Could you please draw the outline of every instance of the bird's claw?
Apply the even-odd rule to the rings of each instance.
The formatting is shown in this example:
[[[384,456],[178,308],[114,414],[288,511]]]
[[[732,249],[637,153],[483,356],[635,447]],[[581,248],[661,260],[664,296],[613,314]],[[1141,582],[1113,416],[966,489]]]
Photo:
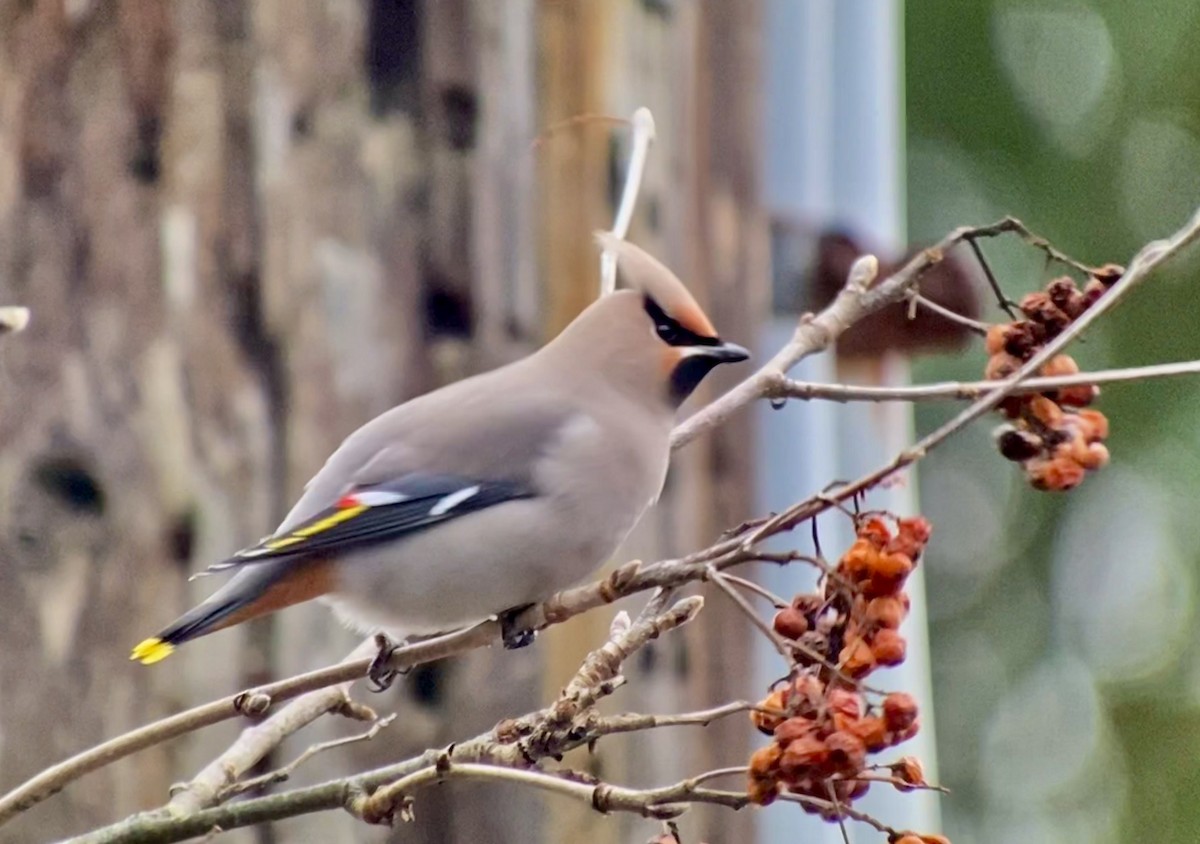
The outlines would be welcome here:
[[[502,641],[505,648],[511,650],[522,648],[532,644],[536,637],[536,631],[517,626],[517,620],[522,613],[533,604],[527,604],[509,610],[499,614],[498,618],[501,626]]]
[[[387,690],[394,682],[397,677],[406,675],[411,669],[407,668],[399,669],[390,667],[389,663],[392,655],[401,645],[390,638],[387,634],[380,632],[374,637],[378,652],[369,666],[367,676],[371,683],[371,691],[378,693]]]

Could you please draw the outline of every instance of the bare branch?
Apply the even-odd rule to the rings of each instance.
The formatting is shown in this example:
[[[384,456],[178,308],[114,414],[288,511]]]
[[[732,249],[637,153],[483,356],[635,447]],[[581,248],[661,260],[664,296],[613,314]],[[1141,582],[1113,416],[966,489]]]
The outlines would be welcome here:
[[[21,332],[26,328],[30,320],[31,314],[29,308],[18,306],[2,306],[0,310],[0,335]]]
[[[880,387],[802,382],[778,376],[769,387],[766,397],[779,399],[826,400],[841,402],[870,401],[974,400],[990,392],[1006,386],[1004,381],[945,382],[903,387]],[[1042,392],[1075,386],[1145,381],[1183,375],[1200,374],[1200,360],[1080,373],[1060,376],[1030,378],[1011,388],[1007,395],[1017,395]]]
[[[315,744],[306,749],[290,763],[276,770],[248,780],[232,783],[221,790],[213,802],[220,803],[243,793],[288,780],[293,772],[312,757],[326,751],[370,740],[394,721],[397,716],[394,713],[383,718],[377,719],[368,730],[358,734]]]
[[[633,138],[632,149],[619,205],[611,232],[619,239],[624,239],[627,235],[640,188],[650,145],[655,138],[656,132],[653,116],[648,108],[640,107],[632,115]],[[606,249],[601,253],[601,281],[600,296],[607,295],[615,290],[617,269],[615,254]]]
[[[348,690],[352,680],[303,695],[261,723],[246,729],[232,745],[204,768],[194,779],[175,792],[165,810],[169,815],[187,814],[220,802],[238,780],[281,744],[286,738],[326,713],[339,711],[349,705]],[[355,648],[342,663],[363,658],[374,649],[373,642],[368,639]]]
[[[910,301],[914,309],[919,306],[947,320],[964,327],[968,330],[981,336],[985,336],[990,326],[986,323],[967,317],[945,307],[936,302],[916,293],[910,293]]]
[[[1183,228],[1167,239],[1152,242],[1137,253],[1119,280],[1060,334],[1044,346],[996,389],[982,396],[953,418],[884,465],[853,482],[789,508],[757,528],[744,539],[743,547],[751,547],[763,538],[788,529],[830,508],[832,503],[847,500],[875,486],[883,480],[919,460],[953,434],[993,410],[1023,382],[1029,378],[1105,313],[1115,306],[1133,289],[1142,282],[1164,261],[1177,254],[1200,236],[1200,211],[1197,211]],[[1019,232],[1017,221],[1010,218],[1001,224]]]

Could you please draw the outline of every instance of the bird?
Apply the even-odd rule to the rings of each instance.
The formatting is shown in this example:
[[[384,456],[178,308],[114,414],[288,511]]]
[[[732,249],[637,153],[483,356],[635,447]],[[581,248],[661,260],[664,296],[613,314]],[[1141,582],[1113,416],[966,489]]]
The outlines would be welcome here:
[[[615,253],[622,287],[590,304],[559,335],[527,357],[414,398],[379,415],[349,435],[325,462],[274,533],[200,573],[233,572],[233,576],[209,597],[132,650],[131,659],[148,665],[161,661],[183,643],[305,601],[322,599],[348,627],[384,642],[448,632],[538,603],[584,580],[609,558],[662,491],[668,469],[671,433],[679,406],[717,365],[747,360],[747,349],[722,339],[686,287],[671,270],[639,247],[603,231],[595,235],[600,247]]]

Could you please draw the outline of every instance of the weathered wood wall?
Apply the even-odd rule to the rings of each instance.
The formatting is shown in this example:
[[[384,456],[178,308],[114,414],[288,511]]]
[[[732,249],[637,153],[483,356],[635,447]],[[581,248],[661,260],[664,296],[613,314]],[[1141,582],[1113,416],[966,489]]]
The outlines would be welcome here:
[[[0,299],[33,307],[33,326],[0,348],[0,790],[70,753],[149,719],[263,679],[334,661],[354,643],[320,608],[304,608],[193,644],[153,671],[127,662],[128,647],[213,587],[186,574],[268,531],[336,442],[365,419],[412,394],[523,354],[554,333],[595,295],[596,261],[589,232],[608,223],[628,139],[600,123],[574,128],[531,150],[540,128],[581,113],[629,114],[638,104],[653,108],[659,131],[633,236],[681,271],[729,337],[749,341],[760,316],[768,271],[759,194],[759,25],[757,0],[176,0],[0,0]],[[314,779],[470,734],[555,692],[611,618],[600,613],[551,632],[522,653],[484,653],[419,670],[402,687],[368,702],[403,716],[374,742],[317,761],[300,777]],[[505,788],[433,789],[396,841],[629,841],[649,833],[641,820],[608,818]],[[738,423],[679,455],[661,507],[632,537],[626,553],[649,558],[689,550],[750,513],[749,429]],[[233,724],[137,756],[81,781],[0,832],[0,841],[49,840],[163,802],[165,783],[185,778],[233,738]],[[742,621],[714,595],[702,624],[649,652],[615,705],[646,711],[712,703],[749,692]],[[707,731],[612,744],[590,762],[613,780],[644,785],[741,759],[748,734],[742,722]],[[379,840],[382,834],[332,814],[227,837],[241,841]],[[689,831],[707,840],[747,840],[746,815],[699,813]],[[330,719],[285,750],[350,729]]]

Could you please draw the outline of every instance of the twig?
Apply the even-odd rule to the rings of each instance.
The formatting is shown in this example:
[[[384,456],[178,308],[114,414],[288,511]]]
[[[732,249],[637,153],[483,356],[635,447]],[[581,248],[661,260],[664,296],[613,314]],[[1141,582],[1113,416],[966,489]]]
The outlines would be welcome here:
[[[31,314],[29,308],[18,306],[2,306],[0,310],[0,335],[21,332],[26,328],[30,320]]]
[[[1004,381],[946,382],[902,387],[880,387],[802,382],[778,376],[771,385],[766,397],[775,399],[826,400],[841,402],[872,401],[973,400],[1007,385]],[[1189,361],[1078,373],[1070,375],[1030,378],[1012,388],[1008,395],[1044,392],[1073,386],[1145,381],[1183,375],[1200,374],[1200,360]]]
[[[344,710],[350,703],[348,692],[351,680],[337,685],[304,695],[292,701],[261,723],[247,728],[231,746],[206,766],[188,784],[174,791],[165,811],[171,815],[187,814],[223,801],[224,795],[240,778],[280,745],[288,737],[326,713]],[[374,649],[374,642],[367,640],[360,644],[344,659],[343,663],[362,658]]]
[[[632,116],[633,137],[632,148],[621,197],[611,232],[622,241],[627,235],[640,188],[650,145],[655,138],[656,131],[652,114],[648,108],[639,107]],[[616,285],[617,263],[615,254],[605,248],[600,257],[601,275],[600,296],[614,292]]]
[[[794,661],[791,643],[779,634],[761,618],[745,598],[726,580],[725,576],[710,564],[707,568],[707,578],[725,593],[739,608],[743,613],[770,642],[790,666]]]
[[[1048,260],[1062,264],[1086,275],[1093,275],[1098,272],[1098,268],[1087,265],[1067,255],[1051,245],[1047,239],[1029,230],[1019,219],[1012,217],[1005,217],[1006,230],[1015,233],[1031,246],[1045,253]],[[977,235],[967,238],[968,242],[973,242],[982,237],[992,235]]]
[[[588,742],[597,737],[664,727],[683,726],[706,726],[716,720],[735,714],[754,711],[758,706],[746,701],[737,701],[710,709],[672,715],[625,713],[596,719],[587,724]]]
[[[140,750],[205,727],[243,715],[243,702],[252,699],[265,700],[267,706],[293,698],[308,692],[364,677],[371,663],[371,659],[361,659],[320,669],[220,699],[146,725],[84,751],[45,770],[0,798],[0,824],[47,798],[81,776]],[[400,668],[450,656],[499,640],[499,623],[494,622],[397,649],[389,665]]]
[[[663,787],[648,789],[633,789],[601,783],[589,783],[542,771],[505,768],[487,764],[455,763],[442,760],[442,764],[427,766],[370,795],[354,794],[344,807],[356,816],[373,823],[390,823],[411,792],[424,786],[454,778],[480,779],[512,782],[545,790],[585,802],[601,813],[626,812],[661,820],[679,817],[693,803],[704,803],[740,809],[749,804],[749,796],[743,793],[702,788],[698,784],[716,775],[729,773],[729,769],[706,773]],[[895,834],[895,830],[863,812],[805,795],[781,794],[779,798],[827,811],[836,811],[839,815],[867,824],[884,834]]]
[[[394,713],[375,721],[369,729],[358,734],[313,744],[288,764],[278,769],[248,780],[232,783],[219,792],[214,803],[221,803],[237,795],[273,784],[285,781],[305,762],[314,756],[326,751],[370,740],[394,721],[397,716]]]
[[[941,305],[934,301],[922,295],[914,293],[909,296],[913,306],[919,306],[947,320],[955,323],[981,336],[985,336],[990,328],[989,324],[967,317]]]
[[[1006,297],[976,239],[970,238],[967,242],[975,256],[996,298],[998,305],[1004,310],[1011,320],[1017,320],[1017,315],[1014,303]]]
[[[825,782],[827,792],[835,810],[837,821],[844,844],[851,844],[848,831],[842,816],[842,807],[837,797],[835,788],[831,782]]]
[[[1014,390],[1144,280],[1163,262],[1200,237],[1200,210],[1170,238],[1149,243],[1134,256],[1123,276],[1091,307],[1085,311],[1060,334],[1044,346],[996,389],[982,396],[953,418],[884,465],[851,483],[788,508],[751,532],[743,541],[743,547],[751,547],[763,538],[788,529],[828,509],[831,501],[843,501],[872,488],[891,475],[921,459],[950,436],[995,408]],[[1010,219],[1003,222],[1011,228],[1017,222]]]
[[[1054,259],[1085,272],[1096,271],[1057,251],[1016,218],[1007,217],[990,225],[958,228],[947,235],[935,245],[920,252],[889,277],[877,283],[878,261],[871,255],[863,255],[852,265],[846,284],[833,302],[818,314],[803,316],[790,341],[759,370],[718,399],[702,408],[675,429],[672,438],[673,448],[681,447],[708,430],[721,424],[736,411],[764,396],[767,385],[775,378],[787,372],[803,359],[826,348],[851,325],[877,310],[905,299],[924,273],[943,260],[946,254],[959,243],[1014,233]]]
[[[614,622],[608,641],[589,653],[576,673],[563,689],[555,702],[533,718],[534,725],[520,745],[521,754],[527,758],[539,758],[560,753],[555,747],[563,743],[558,733],[571,724],[581,713],[593,706],[598,698],[609,693],[625,661],[652,640],[693,620],[705,604],[701,596],[692,596],[681,600],[667,610],[631,623],[624,611],[618,615],[617,621],[624,619],[623,623]]]
[[[726,572],[724,577],[731,585],[735,585],[768,601],[776,609],[786,608],[789,604],[780,596],[752,581]]]

